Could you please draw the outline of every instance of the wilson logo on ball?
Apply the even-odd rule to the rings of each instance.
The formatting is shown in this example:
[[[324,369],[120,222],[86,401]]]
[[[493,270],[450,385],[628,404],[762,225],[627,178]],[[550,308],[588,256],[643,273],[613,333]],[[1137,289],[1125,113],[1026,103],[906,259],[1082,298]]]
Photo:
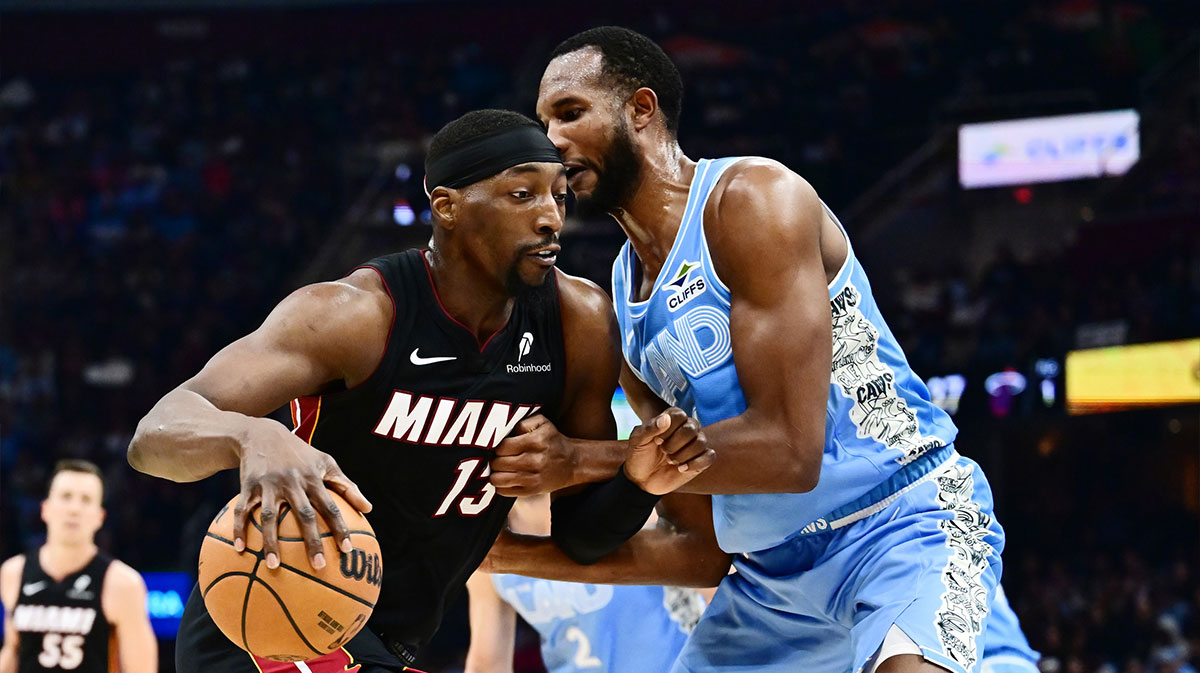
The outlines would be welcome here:
[[[340,564],[340,571],[344,577],[361,581],[365,579],[368,584],[378,586],[381,582],[381,562],[378,554],[370,554],[356,548],[349,553],[341,555]]]

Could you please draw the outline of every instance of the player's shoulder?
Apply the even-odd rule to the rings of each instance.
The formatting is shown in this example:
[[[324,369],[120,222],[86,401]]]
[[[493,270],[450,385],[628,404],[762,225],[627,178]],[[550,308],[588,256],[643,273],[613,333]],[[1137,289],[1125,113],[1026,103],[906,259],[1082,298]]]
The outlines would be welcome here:
[[[559,297],[565,327],[569,321],[577,320],[606,322],[613,313],[611,301],[607,293],[595,283],[584,278],[573,276],[556,269]]]
[[[309,335],[343,338],[350,333],[365,330],[385,330],[392,320],[395,308],[392,298],[379,275],[371,269],[358,269],[342,279],[311,284],[297,289],[283,301],[279,307],[284,315],[295,317],[290,326]]]
[[[22,574],[25,568],[26,558],[25,554],[18,554],[0,563],[0,581],[13,581],[8,578],[19,578]]]
[[[779,162],[767,158],[749,157],[732,164],[722,175],[709,198],[704,215],[705,232],[711,244],[723,249],[744,249],[751,255],[763,255],[773,249],[788,254],[792,246],[812,239],[819,230],[824,217],[822,204],[812,186],[802,177]]]
[[[811,184],[797,173],[778,161],[762,157],[745,157],[731,164],[719,178],[709,199],[709,207],[714,207],[718,215],[743,213],[765,207],[780,211],[790,206],[819,204],[819,199]]]
[[[620,360],[618,345],[618,331],[615,313],[607,293],[594,283],[586,279],[572,276],[556,269],[564,341],[570,372],[584,372],[611,369],[614,380]],[[606,344],[609,348],[597,348],[597,344]]]
[[[105,574],[104,583],[105,588],[114,590],[123,593],[134,590],[145,591],[146,587],[144,579],[138,571],[127,564],[117,559],[113,559],[109,564]]]
[[[15,573],[19,573],[23,571],[26,560],[25,554],[17,554],[0,563],[0,575]]]
[[[19,554],[4,561],[0,566],[0,598],[6,604],[10,604],[15,601],[20,581],[24,571],[26,560],[24,554]]]
[[[373,315],[380,317],[389,316],[393,308],[392,296],[378,272],[369,266],[355,270],[341,279],[317,283],[306,286],[300,290],[310,301],[327,305],[337,313],[352,317],[362,317]]]

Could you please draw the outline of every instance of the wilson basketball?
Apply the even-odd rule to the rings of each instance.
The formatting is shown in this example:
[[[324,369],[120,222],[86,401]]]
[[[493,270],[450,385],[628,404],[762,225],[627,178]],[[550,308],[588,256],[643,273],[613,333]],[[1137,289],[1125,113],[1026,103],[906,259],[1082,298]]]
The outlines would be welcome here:
[[[207,609],[219,629],[236,645],[256,656],[279,661],[306,661],[340,649],[364,626],[379,596],[382,570],[380,548],[368,520],[335,493],[330,491],[351,533],[352,553],[342,554],[326,522],[318,516],[326,567],[316,571],[309,563],[298,520],[288,505],[281,507],[278,529],[280,566],[269,570],[262,549],[260,507],[254,507],[247,528],[245,552],[235,552],[233,537],[236,496],[223,507],[210,526],[201,547],[198,574],[199,584]]]

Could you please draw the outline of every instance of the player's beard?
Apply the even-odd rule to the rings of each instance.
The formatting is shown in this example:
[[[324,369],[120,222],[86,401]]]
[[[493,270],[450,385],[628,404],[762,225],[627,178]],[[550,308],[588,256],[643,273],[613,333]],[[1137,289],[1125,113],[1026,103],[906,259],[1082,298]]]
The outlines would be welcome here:
[[[582,218],[591,218],[605,214],[625,206],[632,195],[637,183],[640,171],[640,164],[626,123],[623,118],[616,134],[603,156],[603,171],[593,168],[596,173],[596,184],[591,194],[586,197],[577,197],[577,211]]]
[[[550,277],[554,272],[554,268],[550,267],[539,284],[530,284],[523,279],[519,271],[519,266],[530,252],[537,250],[558,242],[557,236],[551,235],[542,241],[522,247],[517,252],[506,279],[506,285],[509,295],[524,302],[536,312],[540,313],[554,302],[555,298],[553,285]]]

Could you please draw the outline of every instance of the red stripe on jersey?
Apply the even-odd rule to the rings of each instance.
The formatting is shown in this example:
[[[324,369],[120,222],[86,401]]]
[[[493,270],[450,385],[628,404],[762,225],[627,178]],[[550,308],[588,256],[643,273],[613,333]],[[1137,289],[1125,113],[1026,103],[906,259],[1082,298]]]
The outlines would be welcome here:
[[[311,444],[319,418],[321,405],[321,396],[297,397],[293,402],[293,421],[295,425],[294,434]]]
[[[302,671],[311,671],[311,673],[352,673],[361,669],[361,664],[354,664],[353,657],[343,648],[314,659],[303,662],[303,667],[295,663],[274,661],[251,655],[259,669],[263,673],[298,673]]]

